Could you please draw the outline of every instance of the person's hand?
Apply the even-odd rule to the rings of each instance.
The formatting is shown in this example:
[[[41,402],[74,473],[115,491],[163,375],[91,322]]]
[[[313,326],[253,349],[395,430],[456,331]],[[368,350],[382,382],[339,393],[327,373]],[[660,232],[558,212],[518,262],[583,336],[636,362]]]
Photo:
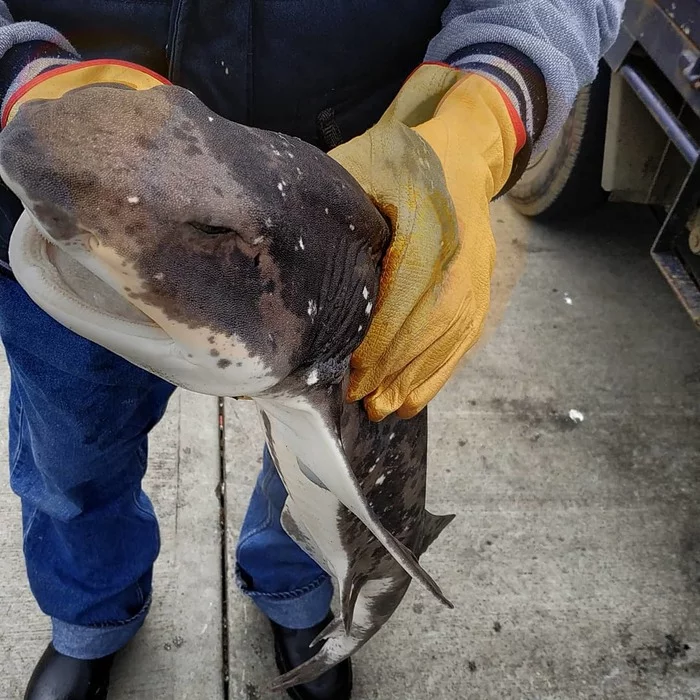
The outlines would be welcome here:
[[[0,123],[2,128],[11,121],[23,105],[30,101],[41,99],[58,99],[72,90],[98,84],[102,85],[111,84],[137,90],[142,90],[169,83],[166,79],[144,67],[123,61],[98,59],[90,61],[67,61],[41,72],[17,87],[4,101]]]
[[[526,142],[525,128],[513,106],[497,86],[479,74],[467,74],[447,66],[425,63],[412,74],[377,126],[329,153],[355,177],[393,226],[393,240],[384,261],[379,294],[369,330],[352,357],[348,400],[364,400],[369,417],[377,421],[396,411],[403,418],[412,417],[422,410],[448,379],[460,359],[479,339],[488,310],[490,281],[495,259],[495,247],[490,224],[489,203],[505,186],[511,174],[514,157]]]

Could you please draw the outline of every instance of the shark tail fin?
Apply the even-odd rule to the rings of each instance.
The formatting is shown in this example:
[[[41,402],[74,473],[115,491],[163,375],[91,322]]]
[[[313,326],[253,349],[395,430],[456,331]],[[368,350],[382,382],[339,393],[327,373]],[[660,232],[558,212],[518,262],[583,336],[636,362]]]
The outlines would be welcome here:
[[[276,678],[268,688],[270,692],[286,690],[296,685],[309,683],[353,654],[363,644],[343,634],[337,637],[331,636],[312,658],[288,672]]]

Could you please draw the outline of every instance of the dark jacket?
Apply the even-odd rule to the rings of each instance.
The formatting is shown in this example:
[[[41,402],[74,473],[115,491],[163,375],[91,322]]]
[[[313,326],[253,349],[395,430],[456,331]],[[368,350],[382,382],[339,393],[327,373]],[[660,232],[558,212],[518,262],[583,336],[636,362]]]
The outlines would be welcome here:
[[[398,90],[403,80],[423,59],[430,41],[440,31],[440,18],[448,0],[76,0],[10,0],[6,3],[16,22],[31,18],[59,30],[85,58],[110,57],[133,61],[153,69],[194,92],[207,105],[222,116],[238,122],[291,134],[326,147],[318,129],[334,117],[344,140],[362,132],[376,121]]]

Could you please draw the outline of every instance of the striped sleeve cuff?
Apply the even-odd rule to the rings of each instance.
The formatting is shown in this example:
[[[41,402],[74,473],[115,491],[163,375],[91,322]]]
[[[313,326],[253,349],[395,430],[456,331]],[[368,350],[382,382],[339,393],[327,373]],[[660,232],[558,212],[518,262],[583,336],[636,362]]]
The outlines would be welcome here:
[[[77,54],[50,42],[44,41],[29,41],[14,45],[0,58],[0,94],[2,101],[0,112],[8,99],[17,89],[43,72],[61,65],[72,63],[80,60]]]
[[[528,165],[532,152],[532,146],[540,137],[547,119],[548,106],[546,85],[542,74],[539,69],[527,56],[507,45],[498,43],[484,43],[465,47],[450,55],[444,62],[461,70],[480,74],[497,84],[518,112],[524,125],[528,136],[526,145],[515,157],[511,176],[497,196],[504,194],[517,182]]]

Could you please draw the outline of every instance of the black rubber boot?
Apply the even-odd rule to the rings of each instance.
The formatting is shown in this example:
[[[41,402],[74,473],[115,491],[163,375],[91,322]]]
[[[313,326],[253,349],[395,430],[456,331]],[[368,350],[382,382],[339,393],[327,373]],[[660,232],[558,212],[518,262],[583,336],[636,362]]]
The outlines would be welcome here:
[[[94,660],[81,660],[62,655],[54,649],[50,643],[34,669],[23,700],[106,700],[109,684],[109,677],[114,655]]]
[[[330,613],[325,620],[311,628],[299,630],[289,629],[271,622],[273,631],[276,663],[280,673],[286,673],[312,657],[323,643],[310,648],[309,645],[334,617]],[[351,663],[348,658],[331,669],[314,681],[293,687],[287,691],[292,700],[350,700],[352,688],[352,672]]]

